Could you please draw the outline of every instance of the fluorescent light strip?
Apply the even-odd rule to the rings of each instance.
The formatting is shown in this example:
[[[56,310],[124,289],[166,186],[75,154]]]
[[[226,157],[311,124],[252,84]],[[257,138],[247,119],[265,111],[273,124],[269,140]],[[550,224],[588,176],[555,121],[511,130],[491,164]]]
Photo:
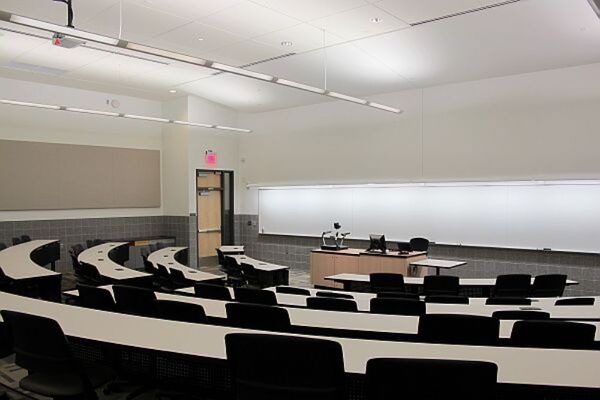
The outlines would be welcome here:
[[[176,120],[170,120],[165,118],[153,117],[130,114],[123,114],[112,112],[79,108],[61,106],[11,100],[0,99],[0,104],[12,105],[19,106],[70,112],[88,114],[102,116],[119,117],[137,120],[149,121],[150,122],[171,123],[188,126],[205,128],[223,130],[238,132],[251,133],[253,130],[242,128],[238,128],[218,125]]]
[[[383,105],[340,93],[332,92],[300,83],[274,77],[270,75],[252,71],[246,69],[169,51],[91,33],[13,14],[0,10],[0,20],[13,23],[54,33],[59,33],[64,35],[126,49],[146,54],[208,68],[237,75],[273,83],[292,88],[306,91],[366,106],[385,111],[396,113],[402,113],[400,109]]]

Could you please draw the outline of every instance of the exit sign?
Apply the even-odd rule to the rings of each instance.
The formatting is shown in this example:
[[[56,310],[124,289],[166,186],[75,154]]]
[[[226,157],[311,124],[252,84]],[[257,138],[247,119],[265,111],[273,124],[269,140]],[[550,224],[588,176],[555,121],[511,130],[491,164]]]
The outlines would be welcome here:
[[[217,153],[216,153],[211,150],[209,150],[205,152],[205,164],[208,166],[216,166],[217,162]]]

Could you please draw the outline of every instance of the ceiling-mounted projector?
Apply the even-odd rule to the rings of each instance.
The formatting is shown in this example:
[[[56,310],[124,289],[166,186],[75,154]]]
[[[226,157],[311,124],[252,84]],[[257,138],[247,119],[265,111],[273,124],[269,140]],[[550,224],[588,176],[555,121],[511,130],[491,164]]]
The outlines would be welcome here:
[[[56,46],[69,49],[76,48],[85,44],[85,41],[74,39],[58,33],[55,33],[52,38],[52,44]]]

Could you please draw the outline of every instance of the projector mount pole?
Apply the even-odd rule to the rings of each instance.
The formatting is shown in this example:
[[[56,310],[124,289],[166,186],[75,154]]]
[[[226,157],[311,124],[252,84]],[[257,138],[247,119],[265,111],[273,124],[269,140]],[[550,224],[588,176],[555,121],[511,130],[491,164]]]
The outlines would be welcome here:
[[[66,26],[70,28],[74,28],[73,21],[74,16],[72,4],[72,0],[52,0],[54,1],[63,3],[67,5],[68,17]]]

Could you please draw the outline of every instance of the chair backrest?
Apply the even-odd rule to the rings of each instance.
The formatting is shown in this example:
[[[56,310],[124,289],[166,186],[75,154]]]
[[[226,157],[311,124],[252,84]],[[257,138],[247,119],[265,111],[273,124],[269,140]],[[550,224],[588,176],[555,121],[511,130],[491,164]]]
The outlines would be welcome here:
[[[250,284],[255,283],[256,283],[258,278],[258,274],[256,270],[253,265],[246,263],[241,263],[241,270],[243,278]]]
[[[532,310],[503,310],[493,312],[492,317],[497,318],[501,320],[545,320],[550,319],[550,313],[542,311]]]
[[[86,240],[86,247],[89,248],[93,247],[94,245],[94,240],[90,239],[88,240]]]
[[[79,294],[77,303],[83,307],[107,311],[116,311],[116,304],[111,293],[106,289],[88,285],[78,284],[77,289]]]
[[[549,274],[545,275],[540,275],[535,277],[532,288],[531,295],[533,297],[559,297],[563,295],[565,287],[566,287],[567,275],[561,274]]]
[[[230,301],[232,298],[231,293],[227,287],[218,285],[208,284],[202,283],[198,283],[194,285],[194,292],[196,297],[218,300]]]
[[[332,292],[328,291],[317,291],[316,294],[317,297],[328,297],[333,298],[350,299],[354,299],[353,295],[345,293]]]
[[[154,306],[156,313],[155,315],[157,318],[176,321],[194,323],[207,323],[207,317],[204,308],[198,304],[168,300],[154,300]]]
[[[103,283],[104,280],[99,271],[97,267],[91,264],[83,262],[80,262],[81,270],[87,280],[88,278],[92,283],[99,284]]]
[[[488,362],[429,359],[418,359],[381,358],[368,360],[366,375],[367,400],[388,400],[392,398],[391,393],[402,392],[402,398],[430,400],[447,399],[479,400],[496,398],[497,375],[498,369],[496,364]]]
[[[6,249],[7,247],[5,243],[4,242],[0,242],[0,251]]]
[[[234,395],[231,397],[241,400],[279,400],[283,399],[338,400],[343,399],[345,379],[342,348],[339,343],[327,340],[281,335],[242,334],[229,334],[225,337],[227,357],[232,374]]]
[[[484,345],[493,345],[497,343],[499,336],[500,323],[498,319],[490,317],[483,316],[452,314],[427,314],[420,317],[418,330],[419,338],[427,342],[455,344]]]
[[[527,274],[508,274],[497,276],[493,290],[493,297],[526,297],[529,295],[531,287],[531,275]]]
[[[21,235],[21,242],[24,243],[31,241],[31,237],[28,235]]]
[[[369,277],[371,292],[390,291],[398,291],[402,292],[405,290],[404,277],[402,274],[388,273],[371,273]]]
[[[154,302],[156,299],[156,294],[151,290],[138,287],[119,285],[113,285],[113,291],[115,300],[118,311],[128,314],[151,317],[155,316],[155,311]]]
[[[411,316],[420,316],[426,314],[426,303],[422,301],[409,299],[387,298],[372,298],[370,301],[370,312],[380,314],[410,315]]]
[[[410,247],[412,251],[428,251],[429,245],[429,240],[425,238],[411,238],[409,244],[410,242]]]
[[[492,297],[486,299],[486,305],[531,305],[532,301],[528,298],[520,297],[515,298],[509,297]]]
[[[549,320],[541,321],[532,320],[534,321],[518,321],[514,323],[511,335],[511,343],[516,346],[525,347],[550,348],[569,348],[578,349],[589,348],[593,346],[594,342],[596,327],[593,325],[583,323]]]
[[[224,266],[225,262],[225,257],[222,251],[218,248],[216,248],[216,249],[218,260],[219,265]]]
[[[336,298],[324,297],[307,297],[307,307],[313,309],[354,312],[358,311],[357,304],[354,300]]]
[[[144,271],[153,275],[158,275],[158,270],[151,261],[150,262],[147,258],[143,258],[144,270]]]
[[[258,304],[242,303],[226,303],[226,308],[227,318],[230,325],[237,327],[251,329],[267,330],[282,331],[286,332],[290,330],[291,323],[287,310],[283,308]]]
[[[82,252],[84,251],[84,247],[80,244],[76,244],[72,246],[71,249],[74,255],[77,256]]]
[[[425,295],[452,295],[456,296],[459,292],[459,278],[455,276],[441,275],[429,275],[424,277],[423,291]]]
[[[182,271],[177,269],[170,269],[170,276],[172,283],[178,286],[184,287],[189,286],[192,282],[187,279]]]
[[[277,300],[275,292],[264,290],[247,288],[239,287],[234,287],[234,294],[235,300],[240,302],[257,304],[268,305],[277,305]]]
[[[566,306],[585,306],[590,305],[590,306],[595,304],[595,298],[590,298],[581,297],[577,298],[570,298],[560,299],[556,300],[555,305],[557,306],[561,305]]]
[[[290,294],[309,296],[311,295],[311,293],[308,289],[295,287],[285,286],[277,286],[275,289],[277,293]]]
[[[4,310],[0,312],[3,320],[7,325],[12,338],[16,356],[15,363],[25,369],[37,372],[44,372],[75,371],[77,367],[65,336],[60,326],[55,320],[44,317],[18,312]]]
[[[469,304],[469,298],[465,296],[440,295],[430,295],[425,297],[425,303],[432,303],[453,304]]]
[[[392,292],[378,292],[376,296],[379,298],[395,298],[406,299],[419,300],[420,298],[419,294],[414,293]]]
[[[13,237],[12,240],[12,245],[17,245],[22,243],[21,239],[18,237]]]
[[[171,279],[171,274],[169,270],[166,266],[157,263],[156,265],[157,269],[157,275],[161,278],[169,280]]]

